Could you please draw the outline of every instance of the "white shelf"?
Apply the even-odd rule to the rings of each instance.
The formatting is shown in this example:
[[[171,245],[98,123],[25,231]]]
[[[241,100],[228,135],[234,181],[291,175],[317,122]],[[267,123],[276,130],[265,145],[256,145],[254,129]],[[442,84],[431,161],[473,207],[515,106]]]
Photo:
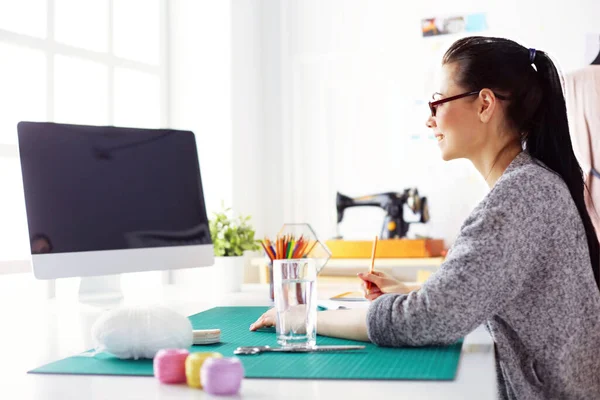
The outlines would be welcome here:
[[[400,280],[413,282],[418,280],[418,273],[423,270],[432,272],[436,271],[443,262],[444,258],[440,257],[433,258],[418,258],[378,259],[375,260],[375,269],[390,274]],[[320,274],[320,277],[355,277],[358,272],[366,272],[370,266],[370,259],[330,259]],[[261,283],[268,282],[267,274],[268,274],[267,266],[269,260],[266,258],[253,258],[250,262],[251,266],[259,268],[259,279]]]

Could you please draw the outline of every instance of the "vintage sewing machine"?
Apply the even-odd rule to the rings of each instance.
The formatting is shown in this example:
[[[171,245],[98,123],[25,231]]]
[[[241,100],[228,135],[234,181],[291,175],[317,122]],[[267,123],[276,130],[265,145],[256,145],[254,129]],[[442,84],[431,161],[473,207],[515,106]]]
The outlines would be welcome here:
[[[421,197],[416,188],[410,188],[400,192],[389,192],[363,196],[353,198],[339,193],[336,198],[337,218],[338,225],[343,220],[345,210],[352,207],[362,207],[369,206],[383,208],[386,213],[380,233],[380,240],[377,250],[377,257],[388,258],[437,257],[444,253],[444,245],[443,240],[426,238],[418,239],[407,239],[406,236],[411,223],[427,223],[430,219],[428,206],[426,197]],[[332,258],[361,258],[370,257],[372,241],[348,241],[339,236],[334,239],[327,241],[327,245],[332,252]],[[409,221],[405,220],[405,209],[411,211],[417,220]]]

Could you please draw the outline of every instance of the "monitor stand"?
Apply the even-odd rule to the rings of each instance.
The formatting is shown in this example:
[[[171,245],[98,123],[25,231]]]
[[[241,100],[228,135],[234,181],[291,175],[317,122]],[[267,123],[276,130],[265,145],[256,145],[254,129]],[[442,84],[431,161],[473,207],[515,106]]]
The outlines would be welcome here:
[[[121,305],[123,303],[124,297],[121,287],[121,275],[105,275],[107,276],[84,277],[81,278],[79,289],[79,302],[96,307],[111,308]]]

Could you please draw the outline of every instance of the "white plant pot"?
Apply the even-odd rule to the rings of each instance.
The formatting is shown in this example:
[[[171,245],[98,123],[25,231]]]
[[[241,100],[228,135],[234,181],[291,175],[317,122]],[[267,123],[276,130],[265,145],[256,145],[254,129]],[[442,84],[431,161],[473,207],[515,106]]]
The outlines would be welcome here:
[[[217,271],[217,275],[221,277],[221,284],[224,292],[237,292],[241,291],[241,286],[243,282],[244,276],[245,259],[242,255],[238,257],[215,257],[215,263],[214,265]]]

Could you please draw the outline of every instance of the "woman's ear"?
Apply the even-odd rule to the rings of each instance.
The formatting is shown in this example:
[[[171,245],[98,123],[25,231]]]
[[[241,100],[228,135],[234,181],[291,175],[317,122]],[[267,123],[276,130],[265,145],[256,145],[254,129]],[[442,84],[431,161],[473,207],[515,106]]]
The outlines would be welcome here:
[[[482,123],[488,123],[491,119],[494,113],[497,103],[497,99],[493,92],[489,89],[482,89],[479,94],[478,109],[478,114],[479,118]]]

